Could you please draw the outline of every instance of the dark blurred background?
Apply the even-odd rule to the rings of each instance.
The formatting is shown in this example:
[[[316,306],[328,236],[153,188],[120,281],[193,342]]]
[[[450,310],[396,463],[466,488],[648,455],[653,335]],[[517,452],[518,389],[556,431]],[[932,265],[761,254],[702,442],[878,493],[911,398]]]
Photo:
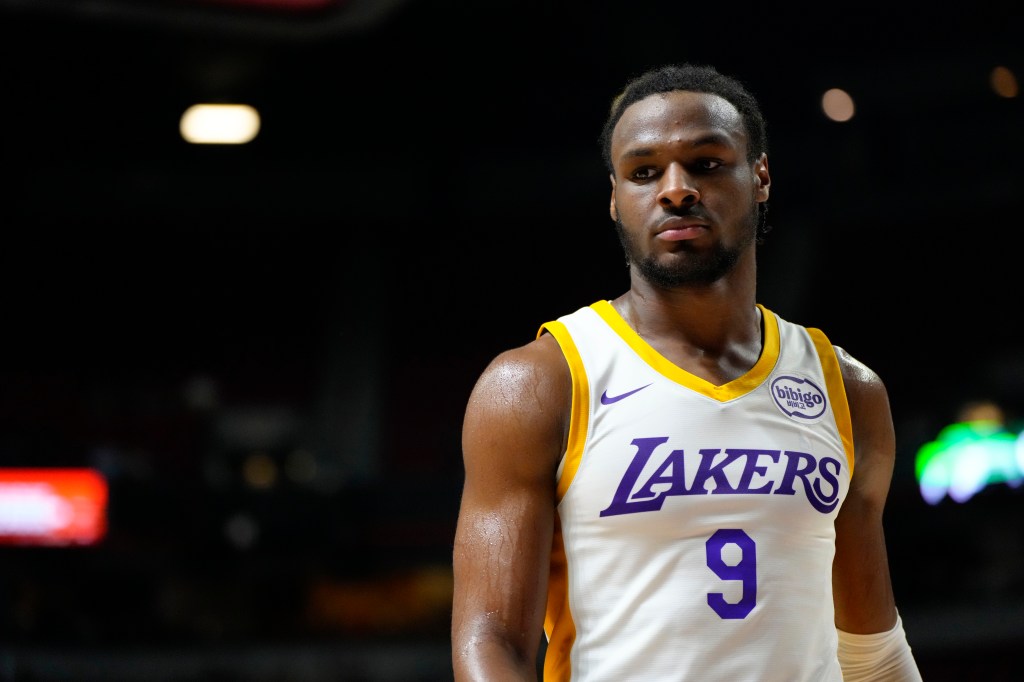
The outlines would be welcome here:
[[[889,388],[900,447],[886,522],[897,602],[926,680],[1010,680],[1024,636],[1024,488],[994,484],[964,502],[925,503],[914,477],[915,452],[977,400],[1000,406],[1013,433],[1024,409],[1024,346],[1020,332],[1024,134],[1021,98],[992,90],[993,68],[1024,75],[1020,3],[905,9],[895,3],[739,4],[381,0],[35,0],[0,0],[2,186],[0,268],[0,467],[91,467],[107,478],[110,497],[107,533],[98,545],[80,547],[0,546],[0,680],[444,680],[449,678],[450,556],[462,474],[459,436],[463,409],[474,379],[497,351],[532,340],[539,323],[624,290],[628,282],[607,210],[609,188],[595,142],[610,99],[629,76],[666,60],[711,63],[745,81],[760,99],[769,123],[773,229],[761,250],[760,301],[788,319],[817,327],[879,372]],[[179,117],[195,102],[245,102],[260,110],[261,133],[243,146],[189,145],[178,134]],[[855,98],[856,116],[841,124],[822,115],[821,95],[840,87]]]

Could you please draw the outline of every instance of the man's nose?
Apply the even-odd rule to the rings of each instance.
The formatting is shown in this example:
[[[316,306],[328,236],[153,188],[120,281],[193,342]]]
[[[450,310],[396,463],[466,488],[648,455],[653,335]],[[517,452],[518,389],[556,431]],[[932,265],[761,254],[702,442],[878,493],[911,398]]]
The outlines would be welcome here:
[[[664,208],[695,204],[700,201],[700,193],[689,174],[679,164],[672,164],[666,170],[663,176],[658,195],[658,201]]]

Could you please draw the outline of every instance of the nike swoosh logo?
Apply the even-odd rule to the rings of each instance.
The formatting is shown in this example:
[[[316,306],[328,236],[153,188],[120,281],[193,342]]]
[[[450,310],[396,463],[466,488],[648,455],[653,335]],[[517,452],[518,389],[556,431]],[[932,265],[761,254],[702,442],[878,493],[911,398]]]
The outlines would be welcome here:
[[[605,405],[609,405],[619,401],[636,393],[650,386],[652,384],[648,384],[616,396],[608,396],[607,391],[604,391],[600,399],[601,404]]]

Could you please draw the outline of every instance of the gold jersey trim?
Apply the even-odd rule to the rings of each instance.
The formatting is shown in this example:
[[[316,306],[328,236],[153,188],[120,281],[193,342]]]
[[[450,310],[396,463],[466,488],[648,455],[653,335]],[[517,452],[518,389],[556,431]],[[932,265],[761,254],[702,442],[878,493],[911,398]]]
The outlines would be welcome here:
[[[632,329],[607,299],[594,303],[590,306],[642,359],[663,376],[694,391],[720,402],[725,402],[750,392],[765,381],[777,362],[780,350],[780,341],[778,325],[774,314],[759,304],[763,320],[764,336],[762,351],[755,365],[743,375],[719,387],[679,367],[660,354]]]
[[[834,348],[828,338],[820,329],[807,327],[807,331],[815,346],[823,369],[827,388],[827,393],[831,401],[832,412],[843,444],[851,477],[854,469],[854,450],[852,430],[852,421],[841,370]]]

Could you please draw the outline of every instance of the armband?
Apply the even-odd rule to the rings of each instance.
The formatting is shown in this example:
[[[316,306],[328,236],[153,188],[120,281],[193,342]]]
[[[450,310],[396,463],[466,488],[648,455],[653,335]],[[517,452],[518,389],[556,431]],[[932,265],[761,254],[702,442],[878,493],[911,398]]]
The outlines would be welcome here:
[[[922,679],[905,634],[898,612],[895,626],[889,631],[873,634],[851,634],[838,629],[838,656],[844,682],[920,682]]]

